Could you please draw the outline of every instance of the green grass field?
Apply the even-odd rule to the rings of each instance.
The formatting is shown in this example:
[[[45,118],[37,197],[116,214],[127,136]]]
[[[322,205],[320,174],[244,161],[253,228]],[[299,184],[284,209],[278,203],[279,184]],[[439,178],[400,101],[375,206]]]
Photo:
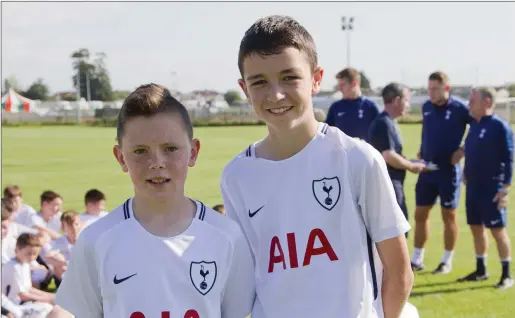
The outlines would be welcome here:
[[[90,188],[97,187],[108,195],[107,208],[112,209],[132,194],[129,178],[121,171],[112,154],[115,132],[114,128],[67,127],[38,127],[34,128],[2,128],[2,187],[10,183],[21,185],[26,203],[38,209],[38,197],[43,190],[50,189],[57,191],[63,196],[65,209],[83,210],[83,195]],[[498,317],[515,317],[515,288],[505,291],[495,290],[492,286],[497,282],[500,275],[500,264],[494,242],[490,240],[488,264],[491,277],[489,281],[478,283],[455,283],[456,279],[474,269],[475,259],[470,232],[466,224],[462,190],[462,200],[459,209],[460,235],[451,273],[443,276],[433,276],[426,271],[416,275],[415,284],[410,300],[419,310],[422,317],[460,317],[475,318]],[[245,149],[251,142],[264,136],[266,131],[264,126],[254,127],[232,127],[198,128],[194,132],[201,141],[201,151],[197,166],[191,169],[187,186],[187,194],[209,205],[220,203],[219,180],[224,165],[238,152]],[[443,256],[443,231],[439,207],[432,210],[431,221],[431,236],[427,245],[425,263],[431,272]],[[401,125],[405,144],[405,154],[409,157],[414,157],[418,148],[420,132],[420,125]],[[406,185],[406,192],[411,221],[413,225],[415,176],[409,174]],[[511,206],[509,214],[509,224],[515,222],[515,196],[512,190],[510,196]],[[515,245],[515,230],[510,230],[512,245]],[[412,234],[409,241],[410,250],[412,246]]]

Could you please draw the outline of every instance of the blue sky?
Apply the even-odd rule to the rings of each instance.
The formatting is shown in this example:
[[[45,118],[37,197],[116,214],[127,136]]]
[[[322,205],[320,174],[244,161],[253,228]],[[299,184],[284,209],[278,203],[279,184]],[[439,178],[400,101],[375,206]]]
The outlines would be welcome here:
[[[454,84],[501,84],[515,81],[515,3],[274,3],[270,2],[258,3],[194,3],[83,3],[71,2],[49,3],[2,3],[2,79],[14,75],[25,88],[39,76],[45,80],[52,92],[72,89],[72,63],[69,57],[72,51],[82,47],[89,48],[91,52],[102,51],[108,55],[107,64],[114,89],[130,90],[143,83],[152,81],[184,91],[202,88],[219,90],[238,89],[237,55],[240,41],[245,31],[256,19],[269,14],[287,14],[299,20],[314,37],[319,52],[319,62],[326,70],[323,88],[331,88],[335,83],[334,75],[346,65],[346,38],[340,27],[341,15],[355,15],[355,29],[351,36],[351,65],[365,71],[375,87],[393,80],[417,86],[425,85],[428,74],[436,69],[446,71]]]

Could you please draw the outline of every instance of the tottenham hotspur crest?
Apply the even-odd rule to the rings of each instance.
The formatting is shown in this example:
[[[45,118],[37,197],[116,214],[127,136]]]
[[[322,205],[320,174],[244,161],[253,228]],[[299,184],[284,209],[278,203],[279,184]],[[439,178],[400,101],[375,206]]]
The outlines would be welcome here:
[[[199,262],[194,262],[192,261],[190,265],[190,275],[191,281],[194,286],[202,295],[206,295],[213,287],[215,283],[217,274],[217,269],[216,262],[207,262],[203,261]]]
[[[337,204],[340,197],[341,191],[340,181],[339,181],[338,177],[333,177],[331,178],[325,178],[318,180],[314,180],[312,184],[312,188],[315,198],[320,205],[329,211],[333,209],[336,204]]]

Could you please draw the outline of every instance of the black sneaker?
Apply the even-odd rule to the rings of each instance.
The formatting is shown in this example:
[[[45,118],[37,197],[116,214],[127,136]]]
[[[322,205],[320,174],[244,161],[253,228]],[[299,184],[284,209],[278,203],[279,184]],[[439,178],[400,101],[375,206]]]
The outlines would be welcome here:
[[[450,264],[440,263],[436,269],[431,273],[434,274],[448,274],[452,269],[452,265]]]
[[[480,281],[487,280],[489,277],[490,276],[486,273],[480,273],[476,271],[473,272],[466,276],[458,279],[457,281],[459,282],[472,281]]]
[[[411,267],[413,272],[420,271],[424,270],[425,269],[425,265],[423,263],[419,264],[411,263]]]
[[[502,277],[500,281],[495,287],[502,290],[510,288],[514,286],[514,280],[510,277]]]

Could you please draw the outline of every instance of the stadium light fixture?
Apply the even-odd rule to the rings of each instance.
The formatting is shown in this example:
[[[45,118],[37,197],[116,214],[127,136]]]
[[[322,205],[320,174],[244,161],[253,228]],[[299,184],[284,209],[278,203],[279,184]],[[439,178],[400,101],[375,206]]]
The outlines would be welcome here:
[[[341,19],[342,24],[341,26],[342,30],[347,34],[346,38],[347,44],[346,42],[347,50],[347,67],[351,67],[351,59],[350,61],[351,55],[351,46],[350,37],[351,33],[354,29],[354,23],[355,19],[356,18],[352,17],[343,16]]]

